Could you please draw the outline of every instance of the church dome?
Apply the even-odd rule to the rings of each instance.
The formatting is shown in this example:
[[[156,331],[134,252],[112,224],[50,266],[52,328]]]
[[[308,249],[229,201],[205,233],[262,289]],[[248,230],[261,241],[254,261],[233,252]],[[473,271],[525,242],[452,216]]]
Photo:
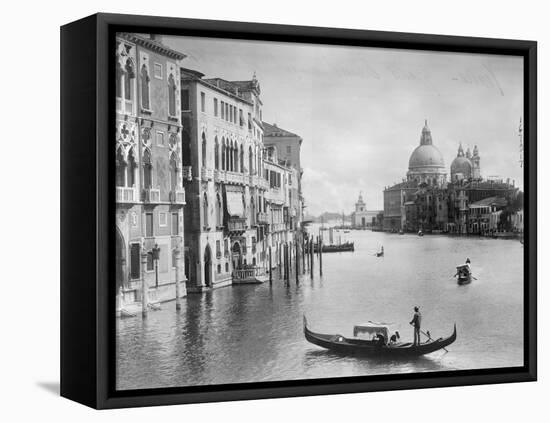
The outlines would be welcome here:
[[[432,139],[430,130],[426,121],[423,129],[419,146],[415,148],[409,159],[409,170],[412,170],[424,168],[443,168],[445,167],[443,158],[441,153],[432,143]]]
[[[454,176],[461,173],[463,177],[467,179],[472,177],[473,166],[472,162],[468,156],[468,152],[465,157],[462,146],[460,143],[457,156],[451,164],[451,177],[454,181]]]
[[[439,150],[435,146],[431,145],[419,145],[413,152],[409,160],[409,170],[420,168],[431,167],[439,167],[444,168],[444,161],[442,156]]]
[[[451,174],[463,173],[464,177],[469,178],[471,174],[473,166],[471,162],[468,158],[463,156],[459,156],[454,159],[451,165]]]

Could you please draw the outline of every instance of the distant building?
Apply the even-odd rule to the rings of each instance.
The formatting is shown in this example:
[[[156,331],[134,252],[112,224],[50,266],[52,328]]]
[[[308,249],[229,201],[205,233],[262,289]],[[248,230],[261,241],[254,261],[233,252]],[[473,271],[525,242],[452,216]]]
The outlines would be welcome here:
[[[355,205],[355,209],[351,216],[351,226],[354,228],[370,228],[376,225],[376,218],[380,211],[381,210],[367,210],[366,204],[363,200],[362,193],[360,193],[357,201]]]
[[[387,231],[401,230],[415,232],[421,230],[427,232],[437,231],[464,234],[485,234],[491,231],[501,231],[512,230],[523,218],[514,214],[521,207],[517,200],[519,189],[515,187],[514,182],[498,180],[482,180],[481,175],[479,149],[475,146],[472,154],[468,148],[465,154],[461,143],[456,157],[451,164],[451,181],[447,182],[443,159],[438,149],[434,146],[430,130],[425,122],[421,135],[420,144],[411,154],[406,181],[384,188],[384,206],[383,229]]]
[[[301,166],[301,152],[302,138],[298,135],[279,127],[275,124],[270,124],[264,121],[263,124],[263,139],[264,147],[269,151],[276,149],[276,155],[271,152],[270,157],[277,157],[277,162],[281,165],[295,169],[294,178],[291,175],[290,188],[291,189],[290,196],[290,214],[295,226],[299,228],[303,218],[304,201],[302,187],[303,170]]]

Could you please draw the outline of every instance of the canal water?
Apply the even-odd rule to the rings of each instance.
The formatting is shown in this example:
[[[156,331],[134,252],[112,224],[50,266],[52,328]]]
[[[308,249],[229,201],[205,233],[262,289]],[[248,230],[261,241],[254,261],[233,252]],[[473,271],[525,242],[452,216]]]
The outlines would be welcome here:
[[[117,390],[133,389],[365,375],[518,366],[523,365],[523,248],[519,241],[433,235],[419,236],[366,231],[335,232],[335,239],[355,241],[355,252],[323,254],[323,277],[319,276],[318,260],[315,261],[315,276],[301,275],[299,286],[293,278],[289,286],[278,280],[260,285],[245,285],[222,288],[205,294],[191,294],[183,301],[181,313],[176,313],[174,302],[164,303],[160,311],[150,312],[148,318],[117,319]],[[395,361],[339,356],[308,343],[303,336],[302,315],[306,314],[311,330],[352,336],[353,325],[373,320],[399,324],[402,340],[412,340],[412,330],[409,325],[415,304],[421,307],[423,328],[436,338],[450,335],[456,321],[458,337],[447,353],[439,351],[417,359]],[[464,263],[466,256],[470,258],[475,280],[469,285],[459,286],[453,277],[456,265]],[[383,244],[385,252],[383,259],[373,255]]]

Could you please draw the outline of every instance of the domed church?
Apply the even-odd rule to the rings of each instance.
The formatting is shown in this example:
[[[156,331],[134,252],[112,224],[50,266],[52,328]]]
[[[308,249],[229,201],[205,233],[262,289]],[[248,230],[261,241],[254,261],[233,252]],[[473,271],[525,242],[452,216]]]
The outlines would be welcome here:
[[[432,136],[426,120],[421,134],[420,143],[411,154],[409,161],[409,168],[407,174],[407,180],[419,183],[425,183],[431,186],[441,187],[446,181],[446,174],[444,161],[441,152],[433,145]]]

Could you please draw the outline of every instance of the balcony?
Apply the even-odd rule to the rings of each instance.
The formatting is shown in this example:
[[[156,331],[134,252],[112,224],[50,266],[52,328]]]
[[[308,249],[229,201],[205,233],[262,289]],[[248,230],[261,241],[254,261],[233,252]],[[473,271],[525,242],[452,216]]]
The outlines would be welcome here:
[[[232,184],[245,185],[247,182],[245,174],[229,171],[228,170],[225,174],[225,182],[228,183]]]
[[[132,187],[116,187],[116,202],[119,203],[132,203],[137,202],[136,188]]]
[[[227,228],[229,232],[238,233],[242,233],[247,230],[246,223],[246,218],[236,217],[230,217],[228,221]]]
[[[224,181],[224,176],[221,170],[215,169],[214,172],[214,182],[219,183]]]
[[[209,168],[202,167],[201,170],[201,179],[204,181],[211,181],[213,178],[213,170]]]
[[[191,181],[192,179],[192,167],[190,166],[183,166],[182,169],[182,177],[184,180]]]
[[[158,189],[147,188],[142,190],[141,197],[142,202],[147,203],[159,203],[160,201],[160,190]]]
[[[176,204],[184,204],[186,203],[185,198],[185,190],[181,188],[170,191],[169,198],[171,203]]]
[[[258,212],[257,215],[257,223],[260,224],[268,224],[269,222],[269,218],[267,213],[263,212]]]
[[[261,189],[268,190],[269,188],[269,183],[265,178],[261,177],[258,180],[258,187]]]

